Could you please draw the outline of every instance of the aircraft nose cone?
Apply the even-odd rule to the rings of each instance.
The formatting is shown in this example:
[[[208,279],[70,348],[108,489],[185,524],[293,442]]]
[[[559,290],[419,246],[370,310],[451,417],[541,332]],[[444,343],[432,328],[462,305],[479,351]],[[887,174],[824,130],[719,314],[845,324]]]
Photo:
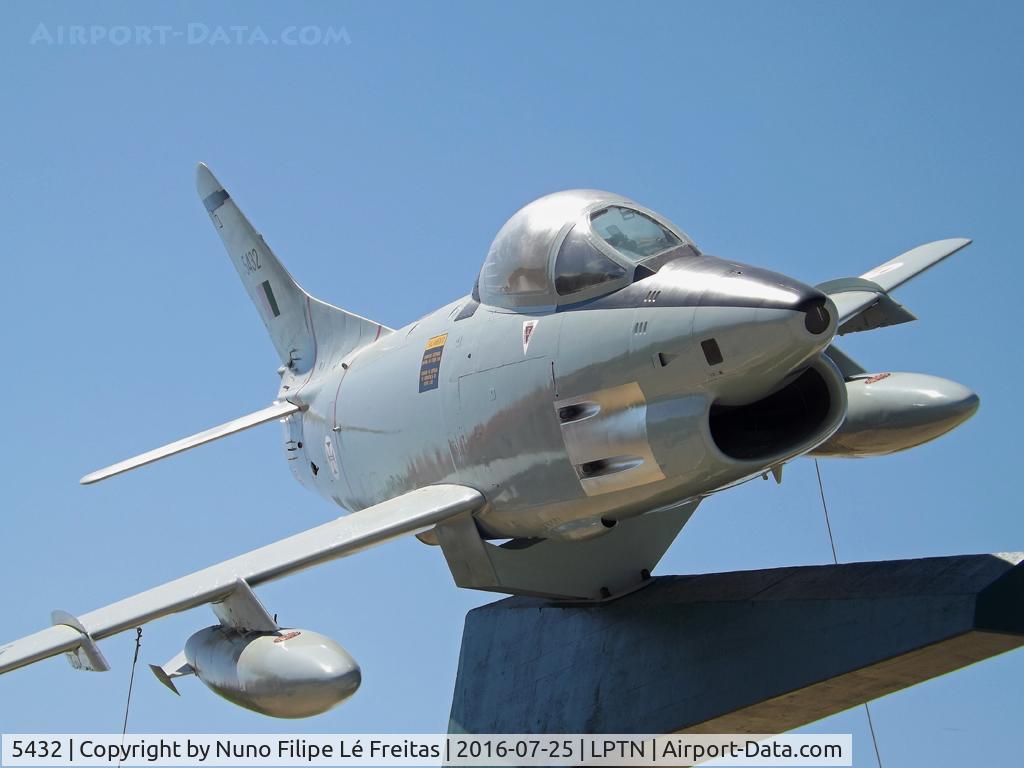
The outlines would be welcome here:
[[[804,313],[804,324],[807,331],[814,335],[820,335],[826,331],[831,324],[834,313],[830,311],[828,298],[820,292],[812,289],[809,295],[797,304],[796,309]]]
[[[811,336],[820,337],[834,329],[838,313],[833,302],[820,290],[797,280],[775,273],[765,272],[762,279],[779,287],[786,293],[787,297],[777,303],[776,307],[791,310],[802,315],[802,326]]]
[[[811,336],[821,337],[835,328],[837,312],[834,304],[826,294],[816,288],[784,275],[766,270],[744,267],[744,272],[762,285],[766,298],[761,307],[768,309],[781,309],[790,310],[802,316],[798,321]]]
[[[748,265],[726,262],[722,262],[724,268],[722,273],[723,281],[721,286],[723,293],[744,300],[754,300],[760,308],[791,310],[803,315],[802,322],[807,332],[814,336],[821,336],[832,328],[837,314],[834,305],[824,293],[809,285],[779,273]]]

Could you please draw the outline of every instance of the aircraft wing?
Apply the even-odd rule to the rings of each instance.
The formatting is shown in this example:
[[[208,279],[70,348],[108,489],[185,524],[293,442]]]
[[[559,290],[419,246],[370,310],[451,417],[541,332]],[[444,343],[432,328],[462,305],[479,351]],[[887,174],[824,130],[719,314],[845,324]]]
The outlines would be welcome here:
[[[953,238],[928,243],[912,249],[856,278],[843,278],[820,284],[818,288],[830,296],[838,310],[839,335],[907,322],[917,318],[888,295],[891,291],[970,244],[972,240],[964,238]]]
[[[204,569],[78,617],[57,610],[53,615],[54,626],[0,647],[0,674],[61,653],[67,653],[73,667],[99,671],[110,669],[95,644],[97,640],[125,631],[162,617],[208,603],[219,603],[232,596],[239,587],[254,586],[354,553],[396,537],[420,531],[457,514],[474,511],[483,505],[484,499],[478,491],[460,485],[432,485],[415,490]]]

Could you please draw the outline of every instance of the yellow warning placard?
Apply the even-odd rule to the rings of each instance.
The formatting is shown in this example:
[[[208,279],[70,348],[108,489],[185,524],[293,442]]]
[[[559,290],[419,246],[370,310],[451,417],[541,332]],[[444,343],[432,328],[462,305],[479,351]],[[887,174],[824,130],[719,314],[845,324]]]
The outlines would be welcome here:
[[[433,349],[439,347],[443,347],[446,341],[448,333],[443,334],[432,337],[427,341],[425,348],[427,350]]]
[[[435,389],[439,386],[439,375],[440,365],[447,334],[442,334],[428,339],[425,348],[421,363],[419,386],[419,393]]]

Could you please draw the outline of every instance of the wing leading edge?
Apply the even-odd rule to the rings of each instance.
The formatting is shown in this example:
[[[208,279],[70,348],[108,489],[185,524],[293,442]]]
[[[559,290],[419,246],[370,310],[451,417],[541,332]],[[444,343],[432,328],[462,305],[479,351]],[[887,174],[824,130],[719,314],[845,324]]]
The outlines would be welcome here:
[[[458,485],[435,485],[424,487],[273,543],[75,618],[63,612],[54,612],[54,626],[0,647],[0,674],[66,652],[75,668],[102,670],[107,666],[95,645],[96,641],[165,616],[205,604],[225,601],[238,589],[240,580],[251,587],[354,553],[394,538],[419,531],[460,513],[476,511],[485,501],[479,491]]]

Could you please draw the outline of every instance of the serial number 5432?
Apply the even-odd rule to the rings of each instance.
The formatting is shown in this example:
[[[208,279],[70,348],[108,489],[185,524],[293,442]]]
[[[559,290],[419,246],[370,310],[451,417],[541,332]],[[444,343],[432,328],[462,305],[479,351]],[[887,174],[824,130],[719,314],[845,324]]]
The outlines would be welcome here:
[[[63,743],[59,740],[14,740],[11,745],[11,758],[18,758],[26,756],[37,758],[62,758],[61,750]]]
[[[254,248],[247,251],[242,257],[242,262],[248,275],[261,269],[260,256],[258,250]]]

